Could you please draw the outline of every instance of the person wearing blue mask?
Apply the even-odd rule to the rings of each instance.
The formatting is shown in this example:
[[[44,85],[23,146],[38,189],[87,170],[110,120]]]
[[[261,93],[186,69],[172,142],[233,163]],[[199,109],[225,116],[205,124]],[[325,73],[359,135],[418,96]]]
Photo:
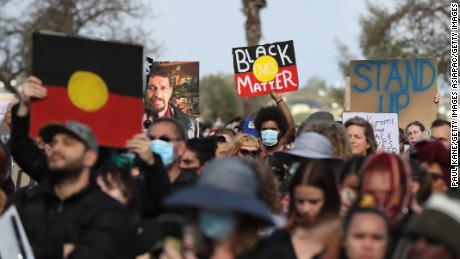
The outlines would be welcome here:
[[[233,258],[237,259],[264,258],[258,255],[264,251],[264,244],[259,235],[259,231],[274,224],[274,220],[267,206],[260,197],[261,183],[255,170],[250,164],[241,159],[233,157],[228,157],[218,160],[213,160],[203,167],[202,173],[196,185],[188,187],[164,199],[164,205],[175,208],[185,208],[196,214],[196,224],[200,234],[204,237],[201,246],[197,244],[196,249],[190,249],[186,246],[182,246],[183,249],[179,253],[189,254],[199,252],[193,256],[201,258]],[[162,258],[182,258],[177,252],[165,243]],[[195,237],[197,242],[202,238]]]
[[[272,99],[276,102],[277,106],[272,106],[261,108],[258,112],[254,120],[255,127],[261,137],[265,155],[271,155],[276,152],[284,150],[295,130],[295,122],[286,104],[281,96],[275,92],[271,94]]]
[[[183,124],[179,121],[172,118],[163,117],[156,120],[152,123],[147,131],[148,138],[151,140],[151,150],[160,156],[164,165],[165,165],[172,187],[173,192],[183,187],[194,183],[197,177],[196,173],[180,170],[180,161],[185,152],[187,136]]]

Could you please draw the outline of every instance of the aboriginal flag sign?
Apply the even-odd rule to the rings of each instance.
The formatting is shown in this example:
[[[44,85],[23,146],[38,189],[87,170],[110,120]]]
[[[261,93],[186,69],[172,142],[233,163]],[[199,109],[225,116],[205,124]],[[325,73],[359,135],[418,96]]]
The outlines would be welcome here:
[[[234,78],[237,94],[242,97],[251,97],[263,95],[271,93],[272,91],[278,93],[296,91],[299,85],[295,58],[293,41],[288,41],[284,42],[277,42],[269,44],[248,47],[232,48],[233,58],[233,64],[235,73]]]
[[[43,84],[47,89],[47,98],[32,101],[30,134],[37,137],[40,127],[49,122],[63,122],[69,120],[76,120],[91,127],[98,140],[99,145],[114,147],[124,147],[125,141],[140,131],[139,121],[143,113],[143,46],[129,45],[118,43],[93,40],[73,37],[34,33],[33,38],[33,74],[42,80]]]

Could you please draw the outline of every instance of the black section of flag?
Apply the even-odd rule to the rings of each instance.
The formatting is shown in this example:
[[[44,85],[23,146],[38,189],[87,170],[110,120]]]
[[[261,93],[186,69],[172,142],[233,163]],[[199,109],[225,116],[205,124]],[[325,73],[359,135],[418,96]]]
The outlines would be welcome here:
[[[294,65],[296,64],[294,46],[292,39],[291,41],[277,42],[261,45],[246,47],[234,48],[232,49],[233,57],[233,64],[235,73],[242,73],[249,72],[253,70],[253,65],[257,57],[264,55],[268,55],[273,57],[277,62],[279,68]],[[246,61],[250,65],[246,67]],[[248,68],[249,69],[240,69],[243,68]]]
[[[43,80],[43,84],[51,86],[67,86],[68,81],[73,72],[80,70],[89,71],[98,74],[106,83],[111,93],[135,97],[143,97],[143,92],[142,87],[144,74],[143,67],[143,47],[138,45],[129,45],[120,43],[94,40],[67,36],[60,36],[38,33],[33,33],[33,74]]]

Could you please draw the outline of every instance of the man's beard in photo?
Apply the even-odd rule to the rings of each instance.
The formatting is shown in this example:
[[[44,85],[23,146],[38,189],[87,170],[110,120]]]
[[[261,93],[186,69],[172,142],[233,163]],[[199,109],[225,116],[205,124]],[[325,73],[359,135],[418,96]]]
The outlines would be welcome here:
[[[57,185],[65,183],[72,182],[77,179],[78,179],[81,174],[82,173],[84,168],[83,165],[83,161],[78,161],[67,165],[63,168],[55,169],[50,169],[49,176],[50,181],[53,185]]]
[[[160,108],[156,108],[153,103],[154,103],[156,98],[155,97],[149,98],[146,96],[145,95],[144,102],[144,109],[148,116],[156,117],[155,115],[163,111],[168,104],[166,103],[164,99],[158,98],[162,100],[163,104],[164,105]],[[150,113],[152,114],[149,114]]]

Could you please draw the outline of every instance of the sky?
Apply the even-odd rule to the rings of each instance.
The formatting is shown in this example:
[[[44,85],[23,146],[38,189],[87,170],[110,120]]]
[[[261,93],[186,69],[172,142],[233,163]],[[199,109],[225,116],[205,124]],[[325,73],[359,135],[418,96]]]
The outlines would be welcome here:
[[[310,77],[317,76],[327,81],[327,85],[333,85],[344,80],[337,64],[339,54],[337,49],[336,40],[346,44],[357,58],[362,58],[359,46],[359,36],[360,32],[359,17],[366,13],[365,0],[353,0],[349,1],[341,0],[320,1],[304,0],[268,0],[267,8],[261,10],[262,30],[263,37],[259,44],[290,40],[294,42],[299,80],[303,85]],[[154,32],[156,42],[162,44],[163,50],[159,55],[153,57],[158,60],[167,61],[188,60],[200,62],[200,76],[218,73],[233,73],[232,48],[246,46],[246,41],[244,27],[245,18],[241,10],[242,6],[241,0],[196,0],[192,1],[180,0],[152,0],[153,22],[149,23]]]

